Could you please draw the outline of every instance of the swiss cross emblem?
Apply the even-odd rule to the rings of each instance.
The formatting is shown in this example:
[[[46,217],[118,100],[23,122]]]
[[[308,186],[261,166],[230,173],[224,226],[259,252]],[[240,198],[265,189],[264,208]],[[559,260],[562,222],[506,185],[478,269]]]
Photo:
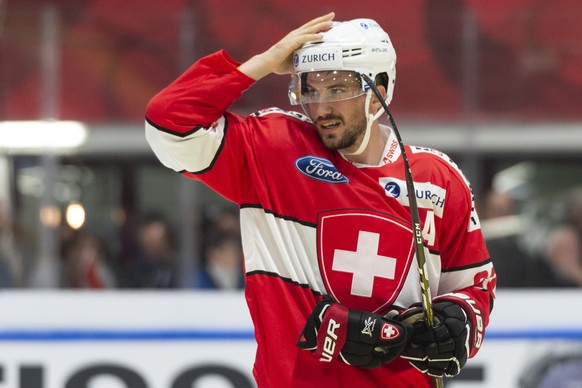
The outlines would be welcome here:
[[[409,224],[402,220],[386,214],[365,210],[337,210],[321,213],[318,219],[318,259],[323,280],[327,290],[336,300],[350,308],[376,312],[393,303],[397,297],[405,281],[414,254],[413,235]]]
[[[394,339],[398,337],[400,333],[399,331],[395,326],[388,323],[384,323],[381,329],[380,337],[384,340],[389,340]]]

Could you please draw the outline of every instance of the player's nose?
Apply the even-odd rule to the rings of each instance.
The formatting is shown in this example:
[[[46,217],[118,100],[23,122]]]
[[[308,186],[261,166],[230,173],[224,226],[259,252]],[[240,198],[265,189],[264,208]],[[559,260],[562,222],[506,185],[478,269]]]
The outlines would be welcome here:
[[[333,113],[333,105],[328,102],[315,102],[307,105],[307,109],[310,117],[315,118],[326,117]]]

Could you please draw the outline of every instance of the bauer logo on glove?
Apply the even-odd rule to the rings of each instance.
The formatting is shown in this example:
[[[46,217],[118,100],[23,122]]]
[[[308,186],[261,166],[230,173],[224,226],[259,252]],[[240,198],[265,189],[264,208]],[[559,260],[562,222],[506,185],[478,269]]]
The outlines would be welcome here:
[[[310,350],[315,358],[323,362],[330,362],[337,359],[347,364],[364,368],[375,368],[391,362],[404,350],[412,328],[408,323],[404,323],[369,312],[350,309],[343,305],[335,302],[327,295],[315,307],[312,313],[306,322],[297,342],[297,346],[305,350]]]

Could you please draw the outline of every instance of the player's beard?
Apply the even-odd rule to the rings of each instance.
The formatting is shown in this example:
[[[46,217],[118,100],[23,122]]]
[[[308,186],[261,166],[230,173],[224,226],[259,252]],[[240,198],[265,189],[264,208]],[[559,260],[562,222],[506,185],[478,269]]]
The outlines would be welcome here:
[[[325,146],[329,149],[336,150],[347,149],[356,145],[357,140],[362,140],[367,126],[367,120],[362,110],[358,110],[347,123],[342,116],[328,115],[324,117],[320,117],[316,122],[318,129],[318,135]],[[319,130],[319,120],[335,120],[340,122],[340,127],[343,127],[343,131],[326,134]]]

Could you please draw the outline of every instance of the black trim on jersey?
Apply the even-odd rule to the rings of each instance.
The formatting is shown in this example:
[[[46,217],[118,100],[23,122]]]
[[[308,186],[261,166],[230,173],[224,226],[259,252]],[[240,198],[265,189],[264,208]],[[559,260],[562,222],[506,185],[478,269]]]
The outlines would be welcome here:
[[[311,289],[312,292],[316,295],[320,296],[323,295],[319,292],[312,290],[310,285],[300,283],[289,278],[283,277],[279,274],[262,270],[254,270],[256,271],[251,271],[246,273],[246,277],[252,276],[255,275],[263,275],[267,276],[276,277],[280,279],[285,282],[290,283],[296,286],[307,289]]]
[[[146,116],[145,119],[148,124],[160,131],[166,133],[179,137],[183,138],[188,136],[194,133],[203,128],[202,126],[197,126],[192,129],[191,130],[184,133],[171,130],[167,128],[161,126],[157,124],[151,120]]]
[[[277,218],[283,219],[283,220],[295,222],[305,226],[312,227],[317,227],[317,224],[301,220],[297,218],[276,213],[272,210],[266,209],[260,204],[242,204],[238,207],[241,209],[246,208],[250,208],[261,209],[266,213],[271,214]]]
[[[483,266],[492,262],[493,261],[489,258],[481,262],[468,265],[459,267],[450,268],[440,270],[443,272],[451,272],[460,271],[468,269],[475,268]]]
[[[183,170],[179,171],[180,174],[189,173],[194,175],[198,175],[202,174],[211,170],[216,162],[224,147],[226,139],[226,135],[228,130],[228,119],[224,116],[225,120],[224,125],[223,135],[220,146],[217,150],[215,155],[209,166],[201,170],[195,172],[191,171]],[[199,127],[198,129],[202,128],[203,127]]]

